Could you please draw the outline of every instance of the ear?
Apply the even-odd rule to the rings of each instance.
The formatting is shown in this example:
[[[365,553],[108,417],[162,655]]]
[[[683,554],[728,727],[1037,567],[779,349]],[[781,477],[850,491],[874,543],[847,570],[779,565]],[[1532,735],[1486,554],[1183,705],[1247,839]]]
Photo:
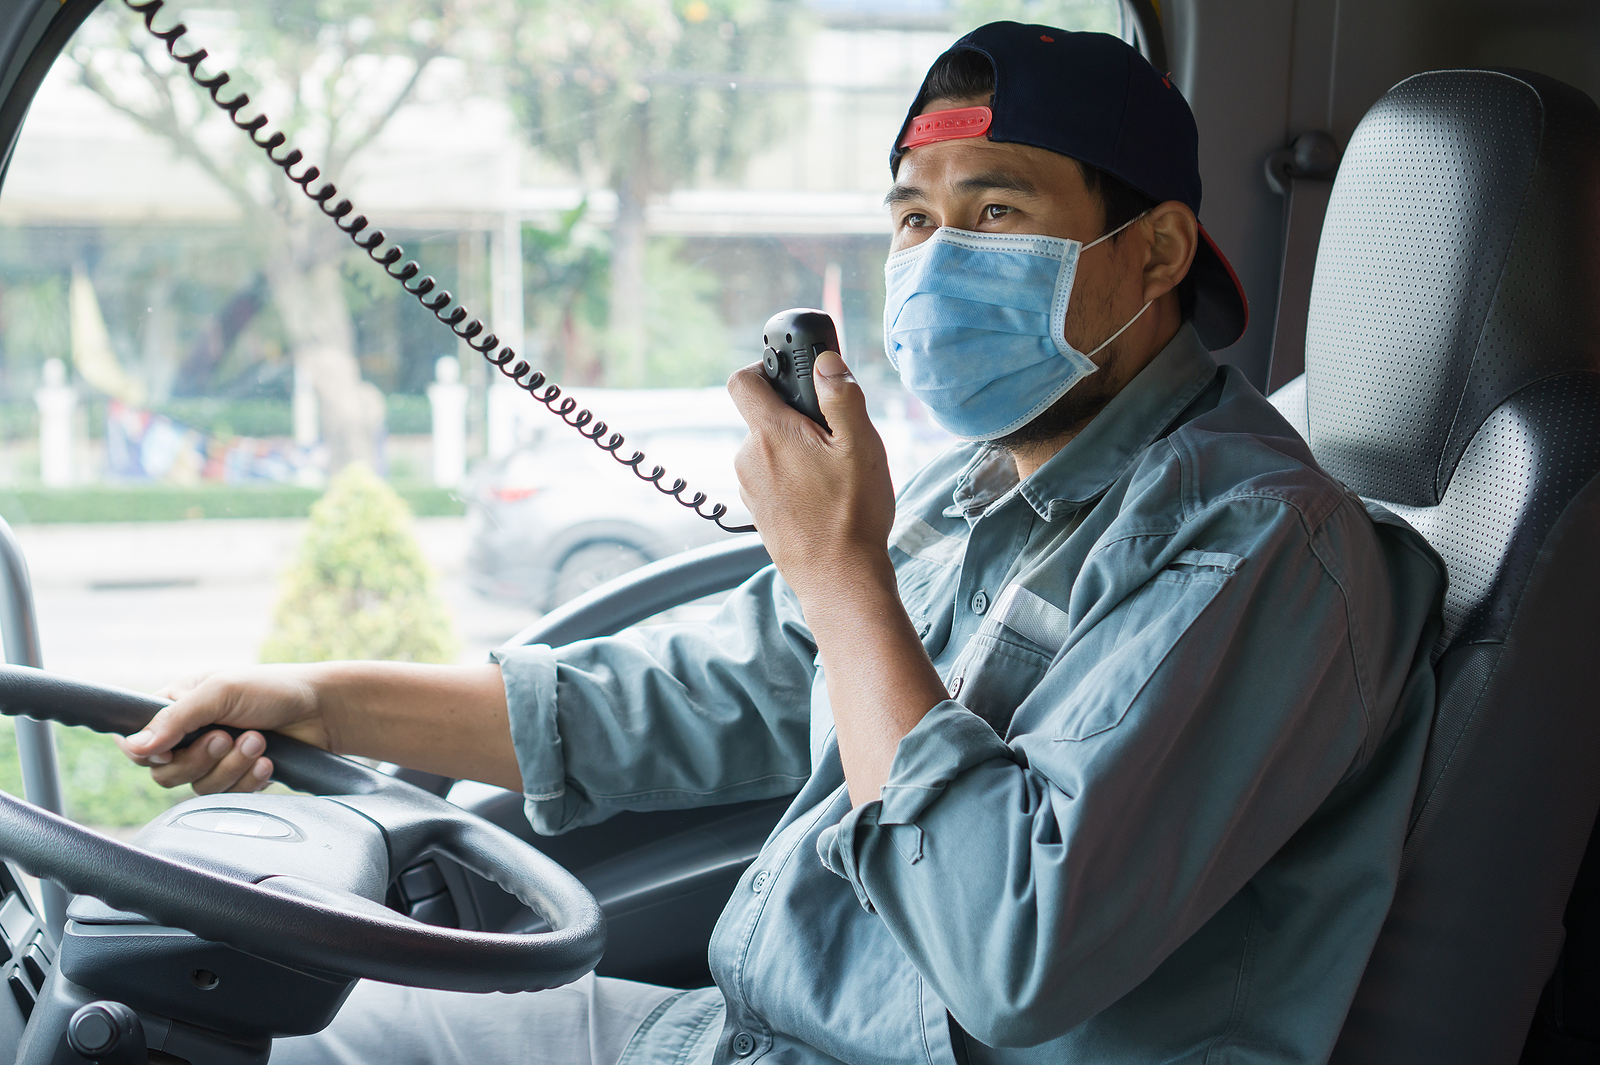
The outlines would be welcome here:
[[[1151,209],[1143,222],[1150,236],[1143,274],[1144,285],[1143,300],[1153,302],[1174,289],[1187,274],[1197,249],[1198,239],[1198,224],[1194,214],[1187,205],[1177,201],[1166,201]]]

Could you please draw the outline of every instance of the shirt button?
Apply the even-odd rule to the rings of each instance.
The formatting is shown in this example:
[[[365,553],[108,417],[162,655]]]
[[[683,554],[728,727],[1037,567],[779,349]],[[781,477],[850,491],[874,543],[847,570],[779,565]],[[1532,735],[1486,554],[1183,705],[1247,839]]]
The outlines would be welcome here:
[[[749,1033],[739,1032],[732,1041],[732,1048],[735,1054],[740,1057],[749,1056],[755,1048],[755,1040]]]
[[[761,870],[756,873],[751,882],[751,889],[754,893],[759,894],[763,891],[769,878],[769,872],[765,870]]]
[[[958,676],[949,684],[949,694],[952,699],[957,698],[964,684],[964,676]]]
[[[984,590],[978,590],[973,595],[970,602],[971,609],[973,613],[981,615],[985,613],[989,605],[989,598]]]

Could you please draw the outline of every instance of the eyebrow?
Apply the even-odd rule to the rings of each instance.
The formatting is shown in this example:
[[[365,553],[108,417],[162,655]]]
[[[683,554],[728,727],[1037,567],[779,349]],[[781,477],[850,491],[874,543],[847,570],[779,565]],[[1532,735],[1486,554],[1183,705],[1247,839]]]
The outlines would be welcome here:
[[[1014,192],[1025,195],[1038,195],[1038,190],[1034,185],[1022,178],[1000,171],[990,171],[966,178],[956,183],[956,191],[967,193],[1000,190]],[[923,198],[927,195],[922,188],[897,183],[887,192],[884,201],[887,206]]]

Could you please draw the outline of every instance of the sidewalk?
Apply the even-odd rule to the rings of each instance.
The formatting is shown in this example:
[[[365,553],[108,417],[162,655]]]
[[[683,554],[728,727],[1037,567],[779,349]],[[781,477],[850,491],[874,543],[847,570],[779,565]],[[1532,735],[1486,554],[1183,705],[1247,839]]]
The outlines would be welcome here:
[[[48,669],[105,683],[148,691],[185,673],[254,663],[268,630],[277,592],[275,579],[292,558],[307,522],[303,519],[242,520],[18,526],[14,529],[30,567],[39,619],[44,664]],[[465,518],[419,518],[413,527],[420,546],[439,576],[439,589],[455,621],[463,663],[484,661],[489,650],[538,617],[535,612],[483,600],[466,585],[463,567],[466,542]]]

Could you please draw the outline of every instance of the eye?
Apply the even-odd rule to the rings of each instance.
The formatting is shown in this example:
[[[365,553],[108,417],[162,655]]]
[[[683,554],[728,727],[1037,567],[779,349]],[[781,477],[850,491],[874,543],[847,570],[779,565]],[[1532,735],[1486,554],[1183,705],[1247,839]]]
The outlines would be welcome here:
[[[910,212],[902,217],[901,222],[902,226],[909,228],[920,228],[925,227],[928,223],[928,219],[926,215],[918,212]]]
[[[1012,213],[1014,209],[1008,206],[996,204],[985,205],[982,211],[982,216],[985,221],[996,221]]]

